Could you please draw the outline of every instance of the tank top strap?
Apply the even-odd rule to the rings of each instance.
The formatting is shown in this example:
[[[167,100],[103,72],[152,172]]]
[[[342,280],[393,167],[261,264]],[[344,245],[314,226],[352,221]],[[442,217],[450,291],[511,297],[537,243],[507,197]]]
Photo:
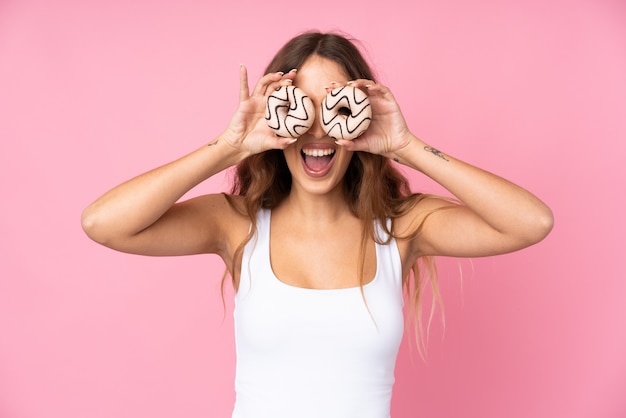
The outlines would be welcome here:
[[[239,290],[250,290],[252,283],[252,275],[255,281],[269,280],[273,274],[270,261],[270,247],[269,243],[270,237],[270,221],[271,211],[268,209],[262,209],[258,211],[256,219],[256,230],[250,241],[246,244],[242,256]],[[263,283],[256,283],[257,285]]]
[[[374,230],[375,228],[375,235],[377,240],[376,244],[377,264],[378,276],[397,288],[401,289],[402,285],[402,262],[395,238],[387,233],[380,221],[375,221]],[[391,219],[387,217],[386,222],[387,230],[391,230]],[[380,245],[379,241],[385,243]]]
[[[376,244],[377,272],[373,281],[360,287],[332,289],[306,289],[283,284],[272,272],[270,258],[270,231],[271,211],[262,209],[257,215],[257,231],[245,247],[242,261],[240,286],[235,296],[234,323],[237,360],[235,383],[236,399],[233,418],[262,417],[280,418],[307,417],[343,418],[348,417],[371,418],[388,418],[394,381],[394,367],[404,329],[400,258],[396,243],[392,236],[386,244]],[[383,228],[376,227],[379,241],[386,242]]]
[[[271,210],[262,208],[258,211],[256,219],[257,223],[257,233],[256,231],[257,236],[264,238],[267,237],[267,241],[269,241],[270,224],[271,214]]]
[[[242,259],[239,290],[249,290],[253,286],[258,289],[275,288],[277,284],[271,264],[270,251],[270,235],[271,209],[260,209],[257,215],[256,231],[250,241],[245,246]],[[379,221],[375,221],[374,229],[377,240],[376,245],[376,254],[377,272],[375,281],[382,282],[377,285],[385,285],[400,289],[402,285],[402,269],[401,260],[396,240],[386,232]],[[386,222],[388,230],[391,226],[391,220],[387,218]],[[251,280],[255,281],[254,286]]]

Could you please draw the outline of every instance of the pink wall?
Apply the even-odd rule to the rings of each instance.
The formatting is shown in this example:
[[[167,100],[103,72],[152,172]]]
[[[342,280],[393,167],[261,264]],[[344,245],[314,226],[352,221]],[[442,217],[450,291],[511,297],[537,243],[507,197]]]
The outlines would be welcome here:
[[[234,357],[230,298],[223,313],[218,288],[223,267],[216,257],[148,258],[115,253],[90,242],[79,229],[80,210],[105,189],[129,177],[194,149],[220,131],[236,106],[238,65],[245,62],[256,79],[272,54],[289,37],[307,28],[342,29],[362,40],[383,81],[394,90],[414,131],[442,150],[500,174],[536,192],[555,210],[556,228],[544,242],[523,252],[494,258],[440,261],[447,322],[445,337],[438,322],[433,328],[427,365],[405,343],[399,357],[393,417],[546,418],[626,417],[626,284],[623,278],[623,208],[626,125],[626,5],[622,0],[519,1],[473,0],[355,2],[318,0],[307,5],[263,2],[154,1],[2,0],[0,6],[0,190],[2,196],[0,258],[0,418],[45,418],[228,417],[233,399]],[[225,190],[229,178],[220,176],[193,193]],[[439,190],[417,174],[410,174],[415,189]]]

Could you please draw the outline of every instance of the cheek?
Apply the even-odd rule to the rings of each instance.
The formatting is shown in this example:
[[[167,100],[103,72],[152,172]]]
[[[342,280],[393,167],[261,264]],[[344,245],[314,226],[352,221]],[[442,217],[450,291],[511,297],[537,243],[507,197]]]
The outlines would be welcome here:
[[[340,157],[342,161],[342,163],[345,163],[346,167],[348,166],[350,162],[354,155],[354,152],[347,152],[347,151],[341,153]]]
[[[292,146],[290,146],[283,151],[286,162],[291,171],[294,167],[295,169],[295,164],[299,164],[301,162],[299,161],[300,157],[299,152]]]
[[[353,152],[342,152],[341,154],[336,156],[335,166],[336,165],[340,169],[341,175],[342,176],[344,176],[350,164],[352,158],[354,154]]]

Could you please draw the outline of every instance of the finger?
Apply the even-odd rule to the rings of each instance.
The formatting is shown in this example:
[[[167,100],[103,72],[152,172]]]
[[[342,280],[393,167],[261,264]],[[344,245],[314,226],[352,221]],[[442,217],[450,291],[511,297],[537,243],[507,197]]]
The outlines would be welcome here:
[[[267,92],[273,88],[274,89],[279,86],[278,82],[283,79],[282,78],[284,74],[281,72],[276,72],[272,73],[269,73],[263,76],[257,83],[253,92],[253,95],[265,96]]]
[[[296,75],[297,69],[291,69],[288,73],[282,74],[282,78],[279,80],[269,85],[267,89],[271,95],[271,91],[276,91],[285,86],[292,86]]]
[[[338,88],[343,87],[349,83],[350,82],[343,82],[331,81],[328,86],[324,86],[327,91],[331,91]]]
[[[246,67],[242,64],[240,66],[240,71],[239,75],[240,81],[240,85],[239,98],[240,102],[243,101],[247,100],[249,96],[249,89],[247,71]]]
[[[275,135],[271,145],[271,148],[276,149],[284,149],[293,144],[297,141],[297,138],[281,137]]]
[[[367,151],[367,147],[362,142],[364,141],[354,140],[350,140],[338,139],[334,142],[343,148],[348,151]]]
[[[283,75],[283,80],[289,80],[293,82],[297,74],[297,69],[292,69],[287,73]]]
[[[274,90],[278,90],[280,87],[293,85],[294,80],[296,75],[297,69],[292,69],[287,73],[282,75],[282,77],[277,83],[272,85],[273,88],[274,86]]]
[[[366,84],[365,87],[367,93],[371,96],[379,96],[389,100],[395,100],[394,96],[389,88],[380,84]]]
[[[284,149],[290,145],[294,144],[298,139],[299,138],[280,138],[280,140],[278,141],[281,147],[281,149]]]
[[[278,90],[280,87],[292,85],[293,84],[293,80],[292,79],[284,78],[279,81],[277,86],[274,90]]]
[[[357,80],[352,80],[347,82],[346,84],[350,86],[360,88],[364,90],[365,90],[367,86],[373,85],[377,84],[372,80],[366,79],[355,79]]]
[[[376,83],[372,80],[366,79],[358,79],[352,80],[347,82],[346,85],[353,87],[358,88],[368,95],[373,95],[380,94],[385,87],[381,85]]]

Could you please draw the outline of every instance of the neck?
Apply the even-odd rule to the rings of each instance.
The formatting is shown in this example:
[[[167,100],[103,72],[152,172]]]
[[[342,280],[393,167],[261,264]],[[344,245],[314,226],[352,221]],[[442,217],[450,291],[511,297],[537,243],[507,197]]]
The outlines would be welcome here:
[[[277,209],[281,211],[285,208],[285,213],[290,213],[309,224],[321,224],[328,225],[342,220],[347,216],[352,216],[348,206],[345,201],[342,190],[339,188],[327,194],[319,195],[298,192],[298,190],[294,188],[286,199],[281,204]]]

